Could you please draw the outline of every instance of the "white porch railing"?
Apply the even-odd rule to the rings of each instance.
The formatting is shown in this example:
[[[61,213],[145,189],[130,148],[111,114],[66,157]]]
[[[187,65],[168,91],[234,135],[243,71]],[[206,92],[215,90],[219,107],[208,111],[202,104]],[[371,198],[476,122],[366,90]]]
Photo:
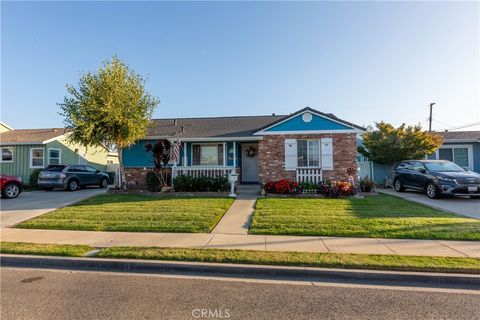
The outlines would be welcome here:
[[[209,177],[228,177],[228,175],[231,171],[233,167],[231,166],[189,166],[187,167],[179,166],[173,168],[173,177],[180,175],[186,175],[194,177],[206,176]]]
[[[300,183],[303,182],[319,183],[322,182],[322,169],[320,168],[297,168],[296,171],[296,182]]]

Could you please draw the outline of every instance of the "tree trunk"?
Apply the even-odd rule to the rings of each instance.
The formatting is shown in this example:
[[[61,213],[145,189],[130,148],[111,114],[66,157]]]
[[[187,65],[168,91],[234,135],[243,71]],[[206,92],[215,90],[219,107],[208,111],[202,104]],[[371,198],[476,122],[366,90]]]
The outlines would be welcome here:
[[[122,152],[123,148],[118,148],[118,158],[119,162],[120,180],[121,182],[119,186],[120,189],[125,190],[127,189],[125,173],[123,163],[123,157]]]

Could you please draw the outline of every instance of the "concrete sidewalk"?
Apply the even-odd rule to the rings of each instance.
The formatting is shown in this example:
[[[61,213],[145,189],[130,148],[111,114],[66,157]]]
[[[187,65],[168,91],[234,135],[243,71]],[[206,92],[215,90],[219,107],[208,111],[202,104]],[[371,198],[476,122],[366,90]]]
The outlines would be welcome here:
[[[395,196],[414,202],[418,203],[438,209],[458,214],[472,218],[480,219],[480,199],[460,198],[451,198],[431,199],[427,197],[424,193],[416,191],[412,191],[408,190],[404,192],[397,192],[392,189],[379,189],[378,191],[382,193]]]
[[[67,244],[76,244],[89,245],[94,247],[139,246],[197,248],[237,249],[250,250],[316,252],[353,253],[428,256],[473,257],[480,257],[480,242],[476,241],[413,240],[405,239],[359,238],[333,237],[291,236],[248,235],[228,234],[180,233],[150,233],[116,232],[76,231],[1,228],[0,241],[16,242]]]

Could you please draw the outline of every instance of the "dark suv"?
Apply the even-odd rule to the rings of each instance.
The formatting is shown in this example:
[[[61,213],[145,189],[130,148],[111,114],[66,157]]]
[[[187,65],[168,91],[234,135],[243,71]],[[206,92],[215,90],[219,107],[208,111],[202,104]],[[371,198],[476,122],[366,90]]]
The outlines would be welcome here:
[[[38,180],[38,186],[45,190],[49,191],[55,188],[65,188],[69,191],[74,191],[81,187],[92,186],[98,186],[105,189],[108,186],[109,178],[108,174],[100,171],[88,165],[52,165],[40,172]]]
[[[441,160],[408,160],[398,164],[394,170],[395,172],[393,183],[394,188],[397,192],[401,192],[407,189],[412,189],[423,190],[429,198],[436,199],[444,195],[469,196],[473,198],[480,196],[480,174],[466,170],[452,162]]]

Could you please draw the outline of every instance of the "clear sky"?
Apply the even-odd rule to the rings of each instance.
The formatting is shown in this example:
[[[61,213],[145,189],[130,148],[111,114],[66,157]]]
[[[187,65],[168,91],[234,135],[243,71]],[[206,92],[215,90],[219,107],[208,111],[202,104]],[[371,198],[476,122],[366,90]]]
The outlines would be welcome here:
[[[171,117],[277,114],[288,114],[306,106],[333,113],[346,120],[362,125],[369,125],[382,119],[397,125],[402,123],[427,125],[428,103],[437,102],[434,111],[434,129],[441,129],[480,121],[480,13],[479,2],[251,2],[180,2],[174,3],[140,2],[1,2],[1,120],[16,128],[63,126],[57,103],[64,99],[66,83],[75,84],[82,72],[97,69],[104,60],[116,54],[139,73],[148,77],[147,89],[161,100],[154,118]]]

